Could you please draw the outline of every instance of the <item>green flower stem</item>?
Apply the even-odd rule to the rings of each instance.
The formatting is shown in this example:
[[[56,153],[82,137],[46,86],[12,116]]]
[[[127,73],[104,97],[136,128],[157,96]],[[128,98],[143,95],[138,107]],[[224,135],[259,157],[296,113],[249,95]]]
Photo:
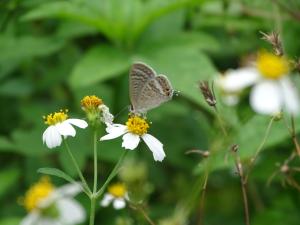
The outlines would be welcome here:
[[[66,147],[67,151],[67,152],[69,155],[75,168],[76,168],[78,174],[81,180],[83,187],[84,192],[89,196],[91,196],[91,194],[92,194],[90,189],[82,173],[74,156],[71,151],[69,146],[66,140],[64,140],[64,143]]]
[[[91,204],[90,211],[90,216],[89,225],[94,225],[95,217],[95,207],[96,199],[95,195],[97,190],[97,180],[98,174],[97,161],[97,132],[95,128],[94,132],[93,143],[94,161],[94,178],[93,191],[91,196],[90,194],[90,200]]]
[[[90,218],[89,225],[94,225],[95,217],[95,207],[96,199],[94,195],[92,195],[90,199],[91,201],[90,216]]]
[[[94,146],[93,144],[94,152],[94,181],[93,190],[93,194],[95,194],[97,190],[97,178],[98,174],[97,161],[97,142],[98,144],[97,139],[97,132],[95,128],[94,135]]]
[[[107,186],[110,182],[117,174],[119,171],[121,165],[124,160],[124,159],[128,152],[128,150],[124,150],[123,153],[119,159],[119,160],[108,177],[107,179],[102,186],[95,195],[95,199],[98,199],[103,193]]]

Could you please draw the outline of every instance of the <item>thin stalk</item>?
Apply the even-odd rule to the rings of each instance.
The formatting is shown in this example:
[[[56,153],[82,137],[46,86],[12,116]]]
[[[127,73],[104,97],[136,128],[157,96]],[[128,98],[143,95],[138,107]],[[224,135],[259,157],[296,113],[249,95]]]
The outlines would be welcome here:
[[[90,199],[91,203],[90,212],[90,216],[89,225],[94,225],[95,217],[95,207],[96,199],[93,195]]]
[[[146,220],[150,225],[155,225],[155,223],[153,221],[147,214],[143,208],[144,207],[137,206],[136,208],[137,208],[139,212],[140,210],[140,212]]]
[[[275,118],[273,117],[272,117],[267,127],[264,137],[262,141],[256,150],[256,151],[250,162],[249,166],[248,167],[247,173],[245,177],[245,181],[247,182],[249,177],[249,175],[259,154],[265,144],[266,141],[268,137],[271,130],[271,128]]]
[[[97,179],[98,175],[97,160],[97,142],[98,144],[97,137],[97,132],[95,129],[94,134],[94,141],[93,139],[94,143],[93,147],[94,149],[94,181],[93,190],[93,194],[95,194],[97,190]]]
[[[296,153],[297,151],[298,156],[300,156],[300,147],[299,143],[297,139],[296,133],[295,122],[293,114],[291,117],[291,133],[293,142],[296,148]]]
[[[120,158],[119,159],[119,160],[115,166],[106,180],[100,189],[95,193],[95,197],[96,199],[100,197],[103,193],[107,186],[114,177],[116,176],[123,161],[128,152],[128,150],[124,150]]]
[[[245,177],[244,178],[243,167],[239,157],[235,151],[234,153],[235,165],[238,173],[240,177],[241,186],[242,190],[243,203],[244,207],[244,215],[245,223],[246,225],[250,225],[249,207],[248,205],[247,188],[247,181]]]
[[[207,183],[209,174],[207,170],[204,175],[205,177],[204,176],[204,181],[203,183],[201,196],[200,201],[199,223],[197,224],[202,225],[204,220],[204,218],[203,220],[204,215],[205,199]]]
[[[83,187],[84,192],[89,196],[92,194],[90,189],[82,173],[74,156],[70,149],[68,144],[66,140],[64,140],[64,143],[67,150],[67,152],[69,155],[75,168],[77,171],[79,177],[80,177]]]
[[[224,125],[224,123],[216,107],[213,107],[214,110],[216,114],[216,116],[222,131],[224,135],[224,136],[228,136],[228,134]]]
[[[297,139],[296,134],[295,121],[293,115],[291,117],[291,127],[289,127],[289,125],[285,117],[283,117],[284,123],[290,134],[293,142],[295,146],[297,155],[300,157],[300,145]]]

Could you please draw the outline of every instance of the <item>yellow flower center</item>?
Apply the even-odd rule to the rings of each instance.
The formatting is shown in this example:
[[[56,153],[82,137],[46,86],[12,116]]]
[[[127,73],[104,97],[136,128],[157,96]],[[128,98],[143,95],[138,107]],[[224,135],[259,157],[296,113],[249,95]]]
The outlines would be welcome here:
[[[141,136],[142,135],[146,133],[149,127],[149,125],[146,121],[146,120],[142,118],[137,116],[132,116],[134,117],[130,117],[126,123],[126,125],[129,131],[130,132]]]
[[[23,204],[26,209],[26,210],[30,212],[31,211],[38,208],[40,201],[45,199],[46,198],[53,192],[55,188],[48,177],[44,176],[46,177],[43,177],[36,183],[26,192],[25,197],[21,200],[22,206]]]
[[[48,115],[43,117],[43,118],[45,122],[45,124],[50,125],[48,126],[54,125],[61,122],[65,121],[68,117],[67,113],[68,111],[69,110],[62,111],[64,110],[60,110],[59,112],[52,113]]]
[[[288,60],[284,57],[277,56],[273,54],[267,52],[263,52],[258,55],[257,63],[257,67],[260,72],[265,78],[272,79],[277,79],[283,76],[288,74],[289,70],[289,64]]]
[[[86,109],[94,109],[98,108],[99,105],[103,104],[103,103],[102,99],[101,99],[94,95],[90,96],[85,96],[81,101],[81,106]]]
[[[115,197],[119,198],[120,197],[124,197],[126,193],[126,188],[124,184],[120,183],[115,183],[117,184],[114,184],[108,187],[108,192]]]

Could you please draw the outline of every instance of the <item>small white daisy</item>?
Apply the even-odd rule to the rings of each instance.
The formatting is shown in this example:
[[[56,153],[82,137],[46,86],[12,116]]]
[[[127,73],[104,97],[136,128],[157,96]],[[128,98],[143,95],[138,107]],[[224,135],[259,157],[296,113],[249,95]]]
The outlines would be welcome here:
[[[121,183],[118,183],[111,185],[108,187],[108,191],[104,196],[100,203],[100,204],[102,207],[106,207],[110,204],[112,203],[114,208],[118,210],[123,208],[126,206],[127,192],[125,185]]]
[[[55,188],[48,177],[43,177],[27,191],[24,197],[21,201],[21,203],[25,208],[28,212],[28,215],[21,221],[20,225],[73,225],[81,223],[85,221],[86,217],[85,211],[82,207],[73,197],[82,191],[81,187],[78,183],[65,185],[60,188]]]
[[[50,126],[44,131],[42,138],[44,144],[45,142],[48,148],[53,148],[61,145],[63,136],[65,138],[68,136],[72,136],[73,138],[76,134],[76,130],[75,130],[72,125],[74,125],[80,128],[86,128],[88,125],[86,121],[79,119],[66,119],[68,118],[67,111],[65,111],[65,112],[61,110],[60,112],[56,112],[48,115],[49,116],[44,117],[45,123],[46,124]]]
[[[163,149],[163,144],[157,139],[151,135],[147,133],[149,125],[146,120],[138,116],[133,116],[128,119],[126,125],[118,124],[107,124],[106,130],[108,134],[100,138],[100,141],[113,139],[123,135],[123,139],[122,146],[126,149],[134,150],[139,144],[141,137],[149,148],[153,155],[155,161],[161,161],[166,157],[165,153]]]
[[[221,88],[225,95],[225,102],[232,104],[236,104],[238,101],[238,96],[241,91],[246,88],[253,85],[250,94],[250,104],[254,111],[261,114],[274,115],[284,110],[293,115],[299,114],[300,108],[300,99],[298,93],[288,75],[289,71],[289,63],[287,59],[267,52],[261,52],[258,56],[255,67],[247,67],[235,70],[231,70],[218,78],[217,83]]]

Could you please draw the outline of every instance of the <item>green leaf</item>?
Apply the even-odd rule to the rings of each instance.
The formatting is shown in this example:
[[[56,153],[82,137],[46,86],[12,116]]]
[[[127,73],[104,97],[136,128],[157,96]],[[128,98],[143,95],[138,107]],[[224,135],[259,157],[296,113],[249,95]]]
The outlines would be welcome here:
[[[161,38],[161,37],[153,39],[145,39],[141,42],[140,49],[138,50],[142,51],[146,50],[146,52],[150,45],[151,46],[156,46],[154,47],[158,49],[161,48],[166,48],[166,44],[169,49],[170,46],[191,49],[195,49],[211,51],[216,51],[221,48],[220,47],[220,46],[216,39],[210,35],[202,32],[191,31],[193,32],[179,32],[174,35],[166,36]]]
[[[9,62],[10,60],[14,60],[27,59],[28,57],[41,56],[45,56],[51,54],[59,49],[63,46],[64,42],[63,40],[58,40],[52,37],[42,37],[24,36],[16,37],[8,35],[0,35],[0,52],[6,53],[0,55],[0,62]]]
[[[34,57],[38,57],[47,56],[59,50],[63,46],[64,42],[62,39],[58,39],[51,37],[42,37],[24,36],[16,37],[8,35],[0,35],[0,51],[4,54],[0,54],[0,78],[7,76],[11,72],[22,62],[26,60],[30,59]]]
[[[105,80],[119,75],[127,70],[130,66],[130,56],[118,49],[108,45],[100,45],[89,50],[76,65],[72,73],[69,81],[71,85],[75,88],[87,86],[97,82],[100,82]]]
[[[149,1],[145,3],[143,13],[140,17],[137,24],[135,26],[131,36],[132,40],[137,40],[137,39],[145,29],[155,21],[163,16],[180,9],[183,9],[190,4],[194,2],[194,0],[173,0],[169,1],[153,0],[154,1]]]
[[[244,125],[238,128],[237,144],[240,146],[240,153],[242,157],[246,158],[254,155],[256,150],[262,142],[265,135],[269,123],[271,119],[271,117],[259,115],[256,115]],[[272,126],[263,149],[269,148],[277,145],[289,139],[292,144],[292,140],[283,120],[279,121],[275,121]],[[300,126],[297,124],[300,124],[300,118],[298,117],[295,122],[296,126],[296,133],[300,132]]]
[[[41,19],[50,18],[58,18],[65,19],[82,23],[95,28],[102,32],[109,38],[113,40],[114,38],[111,33],[111,28],[109,22],[103,15],[98,5],[93,4],[89,1],[85,2],[81,1],[54,1],[52,2],[48,2],[41,4],[37,7],[33,9],[23,16],[22,19],[26,21]]]
[[[0,95],[10,96],[17,97],[25,97],[29,95],[32,91],[33,88],[31,84],[22,79],[11,79],[6,82],[1,84],[0,87]]]
[[[67,181],[71,183],[74,183],[75,181],[74,179],[64,172],[58,169],[54,168],[41,168],[36,172],[44,174],[49,175],[55,176],[66,180]]]
[[[0,178],[1,182],[0,189],[0,198],[2,198],[12,187],[16,185],[20,176],[20,170],[16,168],[9,168],[7,169],[3,169],[0,173]]]
[[[57,37],[65,39],[76,38],[95,34],[99,32],[96,28],[85,24],[82,24],[74,22],[67,21],[65,22],[62,21],[56,33]]]
[[[13,149],[14,145],[9,139],[3,136],[0,136],[0,152],[3,151],[8,151],[9,149]]]
[[[15,225],[20,224],[21,218],[13,217],[9,218],[4,218],[0,220],[0,225]]]
[[[26,130],[20,129],[18,129],[13,132],[12,139],[13,139],[14,147],[13,151],[20,153],[27,156],[39,156],[47,154],[51,153],[50,152],[47,148],[43,146],[42,139],[42,130],[36,129]]]

